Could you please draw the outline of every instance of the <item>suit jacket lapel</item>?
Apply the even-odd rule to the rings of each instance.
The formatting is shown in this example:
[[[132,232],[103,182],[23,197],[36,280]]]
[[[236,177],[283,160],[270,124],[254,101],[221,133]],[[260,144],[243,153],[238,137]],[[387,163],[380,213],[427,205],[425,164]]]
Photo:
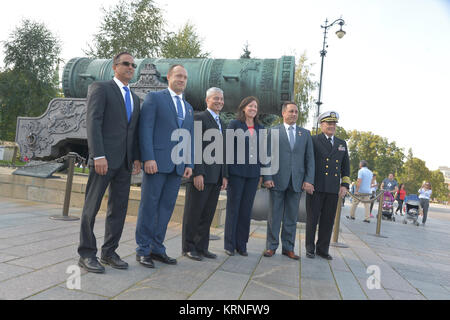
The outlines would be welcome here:
[[[319,142],[320,140],[322,144],[325,149],[330,154],[332,151],[332,149],[324,133],[321,133],[319,137]]]
[[[290,149],[290,144],[288,135],[285,128],[284,124],[280,124],[278,128],[279,129],[280,139],[280,144],[283,140],[283,142],[287,147],[288,150],[292,152],[291,147]],[[295,148],[295,145],[294,146]]]
[[[172,110],[168,112],[172,112],[173,118],[175,122],[177,127],[178,127],[178,116],[176,111],[176,107],[174,103],[171,95],[168,89],[166,89],[164,93],[166,95],[166,99],[168,104],[169,109],[171,109]]]
[[[131,118],[130,123],[133,122],[134,118],[136,118],[139,112],[138,113],[137,109],[140,108],[140,102],[139,97],[130,90],[131,93],[133,97],[133,110]]]
[[[115,82],[116,81],[112,80],[111,79],[110,84],[116,96],[116,98],[119,102],[121,106],[120,108],[120,112],[122,115],[122,119],[124,119],[128,124],[128,121],[126,112],[126,108],[124,98],[122,94],[121,90]]]

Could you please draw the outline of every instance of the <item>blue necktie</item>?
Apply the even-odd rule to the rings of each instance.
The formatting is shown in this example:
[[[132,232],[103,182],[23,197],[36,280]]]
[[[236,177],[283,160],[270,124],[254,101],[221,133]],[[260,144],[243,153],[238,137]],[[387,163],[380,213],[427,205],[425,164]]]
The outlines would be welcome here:
[[[184,118],[183,114],[183,110],[180,98],[178,97],[180,96],[175,96],[177,104],[177,115],[179,127],[182,127],[183,122]]]
[[[130,122],[132,113],[132,108],[131,101],[130,92],[128,87],[124,86],[123,89],[124,89],[126,93],[125,94],[125,101],[127,116],[128,123]]]
[[[220,123],[219,116],[216,116],[215,119],[218,125],[220,131],[222,132],[221,124]]]
[[[294,127],[292,126],[290,126],[288,130],[289,130],[289,141],[291,149],[292,151],[294,148],[295,141],[294,132],[293,134]]]

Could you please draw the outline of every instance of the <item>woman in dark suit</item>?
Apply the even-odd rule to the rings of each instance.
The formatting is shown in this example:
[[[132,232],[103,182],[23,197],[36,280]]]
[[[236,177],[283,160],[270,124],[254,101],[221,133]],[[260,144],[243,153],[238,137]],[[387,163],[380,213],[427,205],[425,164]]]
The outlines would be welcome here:
[[[238,111],[237,119],[230,122],[227,129],[233,130],[234,134],[232,142],[234,150],[234,158],[232,164],[228,162],[228,172],[229,178],[227,192],[227,203],[225,227],[224,245],[225,253],[232,256],[236,250],[240,255],[247,256],[247,244],[249,236],[251,212],[258,185],[260,181],[260,165],[258,153],[259,139],[259,130],[265,128],[258,121],[258,112],[259,100],[255,97],[251,96],[243,99],[239,106]],[[239,138],[245,132],[245,139]],[[230,137],[228,131],[227,133],[227,141]],[[245,150],[245,155],[241,155],[243,150]],[[243,143],[246,148],[241,148]]]

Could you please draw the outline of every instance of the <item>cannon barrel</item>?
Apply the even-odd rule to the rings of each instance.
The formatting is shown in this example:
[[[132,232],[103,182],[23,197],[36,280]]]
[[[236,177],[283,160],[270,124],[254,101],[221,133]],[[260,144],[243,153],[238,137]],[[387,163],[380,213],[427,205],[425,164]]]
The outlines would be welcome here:
[[[223,111],[235,112],[241,100],[248,95],[256,96],[260,101],[260,112],[268,114],[280,114],[282,102],[293,99],[295,62],[294,56],[284,56],[278,59],[155,59],[151,58],[141,59],[136,59],[137,68],[131,83],[138,81],[142,70],[147,64],[154,64],[160,75],[160,81],[167,83],[167,72],[172,64],[182,64],[188,72],[188,82],[185,92],[186,98],[193,106],[195,110],[204,110],[206,90],[211,87],[220,87],[224,92],[225,103]],[[112,68],[112,59],[73,58],[66,64],[63,74],[63,90],[66,98],[86,98],[88,86],[93,82],[112,79],[114,75]]]
[[[291,56],[284,56],[279,59],[152,59],[136,59],[137,69],[130,85],[134,91],[140,98],[142,103],[148,92],[161,90],[167,87],[167,72],[172,64],[183,64],[188,71],[188,83],[185,91],[187,100],[192,104],[195,110],[200,111],[205,109],[205,98],[206,90],[211,87],[220,87],[224,92],[225,103],[223,111],[235,112],[241,100],[247,96],[255,96],[260,100],[259,113],[280,115],[282,102],[293,99],[295,58]],[[113,79],[112,60],[83,58],[73,58],[65,66],[62,80],[65,97],[53,99],[49,104],[45,113],[39,117],[17,117],[16,141],[19,145],[21,154],[31,159],[55,159],[71,151],[76,152],[83,156],[87,157],[86,110],[86,98],[88,87],[93,82]]]

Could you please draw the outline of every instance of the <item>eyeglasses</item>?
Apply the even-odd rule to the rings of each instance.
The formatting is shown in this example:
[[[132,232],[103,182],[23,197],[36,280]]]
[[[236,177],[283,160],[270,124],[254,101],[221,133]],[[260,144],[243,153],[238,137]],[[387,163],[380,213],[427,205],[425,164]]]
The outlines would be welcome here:
[[[115,65],[121,64],[127,67],[131,66],[130,65],[135,69],[137,68],[137,65],[135,63],[131,63],[127,61],[123,61],[123,62],[118,63]]]

